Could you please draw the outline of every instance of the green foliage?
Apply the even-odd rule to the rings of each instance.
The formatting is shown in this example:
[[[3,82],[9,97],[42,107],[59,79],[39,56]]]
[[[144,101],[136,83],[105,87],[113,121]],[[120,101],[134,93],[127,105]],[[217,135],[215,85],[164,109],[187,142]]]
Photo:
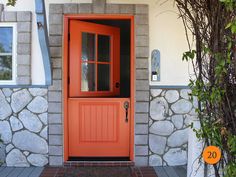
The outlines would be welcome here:
[[[228,23],[228,26],[227,24],[226,29],[230,29],[232,34],[236,34],[236,20],[235,18],[232,22]]]
[[[234,112],[236,109],[236,98],[235,96],[236,86],[235,82],[236,78],[236,65],[234,55],[236,43],[236,0],[203,1],[189,0],[175,0],[186,29],[187,27],[191,31],[196,43],[196,50],[189,49],[189,51],[183,53],[182,60],[185,61],[190,61],[193,63],[194,71],[194,79],[191,79],[189,85],[192,91],[191,96],[191,100],[196,96],[198,100],[198,108],[196,109],[201,125],[201,129],[193,129],[197,137],[205,141],[206,145],[213,145],[218,147],[221,149],[223,157],[218,164],[214,165],[215,175],[216,177],[220,177],[219,169],[222,167],[224,170],[224,176],[229,177],[236,177],[236,116]],[[187,34],[188,41],[190,44],[189,39]]]
[[[228,141],[227,142],[230,152],[235,156],[236,156],[236,135],[229,135],[228,137]]]
[[[228,138],[227,145],[228,143],[229,150],[231,154],[235,157],[236,155],[236,135],[229,135]],[[226,169],[225,167],[226,177],[231,177],[236,176],[236,160],[233,161],[227,164]]]
[[[0,66],[4,69],[0,70],[0,80],[11,80],[12,78],[12,57],[10,56],[2,56],[0,59]]]
[[[0,66],[5,68],[9,70],[12,70],[12,56],[2,56],[0,59]]]
[[[11,80],[12,78],[12,72],[10,71],[3,71],[5,72],[0,72],[0,80]]]
[[[10,6],[15,6],[15,5],[17,1],[18,0],[8,0],[7,4],[5,5]]]
[[[185,52],[182,57],[182,60],[185,61],[193,60],[195,58],[196,52],[195,50],[191,50],[186,52]]]
[[[210,139],[210,144],[219,147],[221,149],[223,149],[222,142],[221,130],[221,126],[217,123],[216,122],[212,124],[212,123],[209,118],[210,117],[204,117],[205,121],[202,122],[202,126],[201,129],[198,130],[194,129],[194,133],[195,132],[198,139],[203,139],[207,138]]]
[[[236,4],[235,0],[218,0],[223,3],[224,3],[226,7],[229,11],[233,11],[236,5]]]
[[[236,175],[236,162],[232,162],[230,163],[226,166],[224,171],[225,171],[226,174],[225,177],[235,177]]]

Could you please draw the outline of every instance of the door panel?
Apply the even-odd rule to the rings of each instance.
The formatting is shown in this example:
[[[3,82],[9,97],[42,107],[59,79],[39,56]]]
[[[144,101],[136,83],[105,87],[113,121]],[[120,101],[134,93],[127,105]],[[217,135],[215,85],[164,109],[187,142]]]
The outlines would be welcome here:
[[[120,29],[115,27],[108,26],[74,20],[70,20],[70,52],[69,56],[70,60],[69,65],[69,76],[70,80],[69,87],[69,97],[92,97],[119,96],[120,90],[116,83],[120,83]],[[101,73],[100,70],[105,70]]]
[[[94,156],[95,157],[104,157],[108,156],[117,157],[122,157],[129,156],[129,124],[126,120],[126,112],[123,106],[125,102],[129,102],[129,99],[125,98],[71,98],[69,101],[69,107],[68,111],[70,120],[69,121],[69,156],[88,157]],[[128,116],[131,114],[128,110]]]

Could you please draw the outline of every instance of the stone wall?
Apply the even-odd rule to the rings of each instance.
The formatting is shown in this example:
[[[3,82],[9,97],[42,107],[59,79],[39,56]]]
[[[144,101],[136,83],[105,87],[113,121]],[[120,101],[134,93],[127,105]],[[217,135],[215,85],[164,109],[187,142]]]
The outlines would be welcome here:
[[[150,108],[149,131],[149,166],[170,166],[183,165],[187,164],[187,150],[188,136],[189,126],[194,117],[196,117],[195,109],[198,103],[195,98],[192,103],[189,98],[190,89],[151,89],[150,92]]]
[[[26,167],[31,165],[36,166],[45,166],[48,162],[48,123],[47,112],[48,108],[47,93],[47,89],[32,88],[26,89],[14,89],[4,88],[0,90],[0,134],[3,141],[3,145],[1,147],[1,155],[7,166],[15,166]]]

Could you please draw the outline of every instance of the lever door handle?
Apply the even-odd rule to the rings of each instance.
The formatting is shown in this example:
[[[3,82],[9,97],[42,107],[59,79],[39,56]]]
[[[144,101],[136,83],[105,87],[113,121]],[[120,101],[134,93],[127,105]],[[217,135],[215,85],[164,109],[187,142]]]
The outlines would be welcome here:
[[[124,106],[126,113],[125,121],[128,122],[128,116],[129,102],[127,100],[125,103],[124,101]]]

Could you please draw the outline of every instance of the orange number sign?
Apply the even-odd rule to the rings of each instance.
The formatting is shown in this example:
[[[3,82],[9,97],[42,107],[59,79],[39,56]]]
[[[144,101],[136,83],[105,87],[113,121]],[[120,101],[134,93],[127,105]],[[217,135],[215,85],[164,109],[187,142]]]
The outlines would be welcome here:
[[[203,158],[206,163],[210,164],[214,164],[218,163],[221,157],[221,152],[219,148],[215,146],[210,146],[206,147],[203,153]]]

